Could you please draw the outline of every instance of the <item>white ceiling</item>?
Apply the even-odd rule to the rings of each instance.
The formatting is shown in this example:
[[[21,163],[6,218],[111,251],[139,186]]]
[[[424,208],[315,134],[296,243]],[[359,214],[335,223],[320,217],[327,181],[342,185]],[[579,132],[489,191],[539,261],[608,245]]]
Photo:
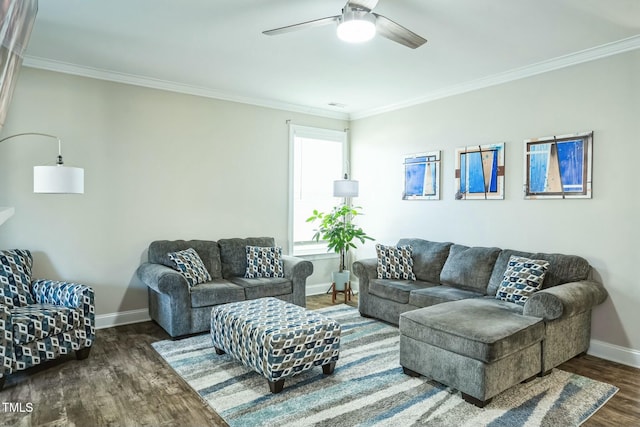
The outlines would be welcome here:
[[[25,65],[123,82],[336,117],[356,118],[509,80],[640,47],[640,0],[381,0],[374,11],[391,19],[428,39],[426,44],[414,50],[380,37],[364,44],[350,45],[336,38],[334,25],[274,36],[262,35],[263,30],[339,14],[345,0],[41,0],[35,26],[28,46]],[[343,107],[331,107],[329,103],[340,103]]]

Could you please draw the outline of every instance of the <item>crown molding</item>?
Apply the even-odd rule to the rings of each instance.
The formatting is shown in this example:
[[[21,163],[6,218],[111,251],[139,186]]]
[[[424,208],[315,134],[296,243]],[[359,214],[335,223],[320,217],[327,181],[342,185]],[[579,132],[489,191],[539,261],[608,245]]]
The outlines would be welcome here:
[[[402,102],[367,110],[355,112],[350,115],[350,120],[356,120],[421,104],[452,96],[517,80],[603,58],[634,50],[640,48],[640,34],[628,38],[587,49],[566,55],[479,79],[437,90],[423,96]]]
[[[217,91],[207,88],[183,84],[140,76],[89,67],[32,56],[25,56],[23,66],[102,80],[174,92],[239,103],[342,120],[355,120],[385,113],[501,84],[572,66],[634,50],[640,48],[640,34],[631,37],[548,60],[434,91],[416,98],[380,107],[347,113],[256,98],[244,97]]]
[[[27,67],[113,82],[197,96],[269,108],[342,120],[349,120],[349,113],[339,112],[323,109],[292,104],[270,100],[246,97],[225,93],[206,88],[135,75],[106,70],[26,55],[22,64]]]

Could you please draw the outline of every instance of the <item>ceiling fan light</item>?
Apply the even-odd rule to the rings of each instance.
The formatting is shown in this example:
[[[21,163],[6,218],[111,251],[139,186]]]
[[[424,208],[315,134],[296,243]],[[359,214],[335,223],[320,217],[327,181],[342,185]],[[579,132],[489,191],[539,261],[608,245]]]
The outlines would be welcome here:
[[[370,13],[363,11],[353,10],[344,13],[340,18],[337,30],[337,36],[343,41],[351,43],[361,43],[372,39],[376,35],[375,16]]]

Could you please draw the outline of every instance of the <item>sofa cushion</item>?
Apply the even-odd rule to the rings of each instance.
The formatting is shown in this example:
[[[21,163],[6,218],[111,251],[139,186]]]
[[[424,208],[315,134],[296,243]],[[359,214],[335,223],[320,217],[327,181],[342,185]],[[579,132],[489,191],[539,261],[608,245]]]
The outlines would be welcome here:
[[[80,311],[69,307],[47,304],[34,304],[23,307],[18,307],[10,310],[13,328],[13,339],[15,344],[22,345],[62,333],[80,327]]]
[[[409,245],[413,248],[412,254],[413,264],[413,271],[417,280],[435,283],[440,283],[440,274],[449,254],[452,243],[448,242],[436,242],[420,239],[405,239],[399,239],[398,246]]]
[[[30,251],[26,250],[14,249],[16,250],[6,250],[0,251],[0,302],[8,308],[21,307],[26,306],[35,302],[30,289],[33,259]]]
[[[374,279],[370,281],[369,288],[369,293],[378,297],[404,304],[408,304],[411,291],[428,287],[437,286],[436,284],[420,281],[384,279]]]
[[[192,248],[189,248],[182,251],[168,253],[167,255],[174,263],[173,268],[182,274],[187,281],[190,287],[212,280],[211,276],[196,251]]]
[[[208,282],[197,285],[191,288],[190,297],[191,303],[191,307],[195,308],[200,307],[206,307],[233,302],[241,301],[245,300],[245,294],[243,288],[224,279],[214,279]]]
[[[542,288],[542,284],[550,262],[543,260],[537,260],[524,257],[512,256],[505,271],[503,281],[496,294],[496,298],[501,300],[508,301],[524,306],[525,303],[533,293]]]
[[[500,252],[500,248],[490,247],[469,247],[455,244],[450,247],[449,255],[442,270],[439,281],[443,284],[486,294],[490,278],[497,258]]]
[[[284,277],[284,270],[282,258],[282,247],[270,247],[246,246],[246,254],[247,266],[244,278],[280,278]]]
[[[252,246],[271,247],[275,246],[274,238],[269,237],[252,237],[248,238],[241,238],[221,239],[217,241],[220,248],[220,254],[222,265],[222,277],[228,279],[232,277],[244,277],[247,267],[246,246]]]
[[[283,278],[257,278],[253,279],[247,278],[236,277],[229,280],[238,285],[244,289],[245,298],[248,300],[266,297],[274,297],[291,294],[293,291],[293,284],[291,280]]]
[[[483,297],[484,295],[480,293],[443,285],[410,291],[409,304],[418,307],[425,307],[446,302],[460,300],[470,298],[474,298]]]
[[[222,278],[220,252],[218,245],[215,241],[197,240],[188,240],[190,241],[180,240],[171,241],[165,240],[159,240],[151,243],[149,247],[148,256],[149,262],[157,264],[161,264],[171,268],[175,267],[174,262],[168,257],[168,253],[176,252],[192,248],[196,251],[207,269],[212,279],[217,279]]]
[[[440,304],[403,313],[400,317],[400,328],[401,334],[437,347],[487,363],[491,363],[541,341],[544,337],[545,327],[542,319],[522,315],[514,311],[512,307],[518,305],[490,298],[474,298]]]
[[[545,289],[561,284],[585,280],[589,278],[591,267],[588,261],[580,256],[559,254],[535,253],[531,257],[537,259],[549,261],[549,265],[542,288]]]
[[[377,279],[392,279],[417,280],[413,272],[412,248],[410,245],[396,246],[385,246],[380,244],[376,244],[377,262]]]

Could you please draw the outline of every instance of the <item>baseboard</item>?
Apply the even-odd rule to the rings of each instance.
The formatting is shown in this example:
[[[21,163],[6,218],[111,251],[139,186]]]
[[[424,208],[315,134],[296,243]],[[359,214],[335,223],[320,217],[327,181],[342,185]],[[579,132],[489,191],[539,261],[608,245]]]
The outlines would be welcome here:
[[[588,354],[594,356],[611,361],[627,365],[636,368],[640,368],[640,351],[596,340],[591,340]]]
[[[101,329],[129,324],[142,322],[151,320],[147,308],[141,309],[119,312],[100,315],[96,315],[96,329]]]

